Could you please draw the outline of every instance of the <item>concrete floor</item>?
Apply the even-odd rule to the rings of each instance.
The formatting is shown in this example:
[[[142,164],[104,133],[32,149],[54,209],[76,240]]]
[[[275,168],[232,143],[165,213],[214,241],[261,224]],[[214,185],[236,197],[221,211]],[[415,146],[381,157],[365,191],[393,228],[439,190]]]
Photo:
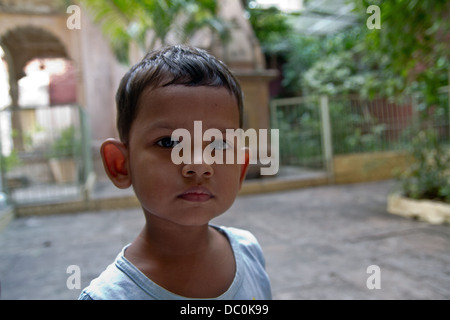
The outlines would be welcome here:
[[[247,229],[257,237],[265,253],[267,270],[271,279],[274,299],[450,299],[450,227],[446,225],[433,225],[392,215],[386,212],[386,197],[395,185],[392,181],[348,185],[326,186],[255,195],[240,196],[230,210],[212,222]],[[81,288],[85,286],[111,263],[122,247],[133,240],[143,224],[143,216],[139,209],[123,209],[15,219],[0,234],[0,267],[1,299],[76,299],[82,289],[69,289],[66,284],[69,275],[66,269],[72,265],[79,266],[81,274]],[[379,289],[369,289],[366,283],[373,284],[375,273],[367,273],[368,268],[373,265],[379,266]]]

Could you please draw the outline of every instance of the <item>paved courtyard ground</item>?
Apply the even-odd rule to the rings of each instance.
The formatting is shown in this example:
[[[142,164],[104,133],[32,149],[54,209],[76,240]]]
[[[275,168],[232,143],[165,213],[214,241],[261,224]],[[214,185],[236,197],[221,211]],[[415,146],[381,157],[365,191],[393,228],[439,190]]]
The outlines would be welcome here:
[[[274,193],[240,196],[229,211],[213,223],[248,229],[257,237],[265,253],[267,268],[271,280],[274,299],[450,299],[450,225],[433,225],[392,215],[386,212],[386,195],[396,187],[393,181],[347,185],[325,186]],[[0,278],[2,299],[77,299],[81,289],[68,289],[66,282],[69,276],[66,269],[72,264],[80,267],[82,289],[112,261],[123,246],[132,241],[140,229],[144,219],[139,209],[118,210],[14,219],[0,234]],[[376,273],[367,273],[367,268],[374,265],[379,267],[379,289],[368,289],[367,284],[374,284]]]

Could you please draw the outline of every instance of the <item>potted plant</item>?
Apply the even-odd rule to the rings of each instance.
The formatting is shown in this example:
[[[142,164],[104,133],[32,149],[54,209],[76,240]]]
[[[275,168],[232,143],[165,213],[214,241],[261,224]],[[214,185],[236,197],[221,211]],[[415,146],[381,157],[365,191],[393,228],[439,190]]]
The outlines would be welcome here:
[[[76,156],[81,153],[81,142],[77,135],[74,127],[70,126],[62,131],[60,136],[51,146],[51,151],[49,157],[49,164],[53,175],[56,182],[74,182],[77,178],[77,169]]]
[[[401,183],[401,193],[395,193],[390,195],[388,201],[388,212],[408,217],[412,217],[432,223],[450,223],[450,151],[443,146],[439,141],[436,131],[429,129],[419,131],[416,137],[412,140],[411,147],[411,153],[413,161],[409,167],[399,175]]]

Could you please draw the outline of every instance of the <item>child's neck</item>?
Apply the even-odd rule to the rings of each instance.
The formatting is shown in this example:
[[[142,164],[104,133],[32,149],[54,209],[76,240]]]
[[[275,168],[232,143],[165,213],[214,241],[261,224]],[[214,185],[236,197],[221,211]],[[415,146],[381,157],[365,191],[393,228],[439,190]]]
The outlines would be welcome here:
[[[155,254],[162,256],[166,256],[179,257],[200,254],[210,249],[212,237],[211,231],[208,225],[187,227],[183,226],[171,225],[163,227],[147,223],[139,236],[144,243]]]
[[[217,297],[228,289],[234,278],[236,267],[232,249],[226,237],[207,225],[193,227],[181,226],[164,221],[152,220],[147,217],[145,226],[140,234],[125,252],[125,257],[129,260],[142,272],[160,286],[174,293],[184,296],[199,298]]]
[[[135,249],[137,249],[144,255],[150,254],[155,258],[171,258],[173,259],[186,257],[198,254],[203,254],[208,251],[211,247],[214,232],[208,225],[194,226],[181,226],[160,218],[146,215],[146,223],[140,234],[133,243]]]

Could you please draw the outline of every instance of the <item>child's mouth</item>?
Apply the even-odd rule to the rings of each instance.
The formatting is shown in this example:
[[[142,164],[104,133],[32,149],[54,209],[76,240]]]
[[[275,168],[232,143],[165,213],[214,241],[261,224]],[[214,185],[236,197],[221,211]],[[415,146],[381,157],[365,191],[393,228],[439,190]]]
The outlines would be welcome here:
[[[199,202],[203,202],[213,198],[213,196],[209,190],[207,188],[197,186],[199,187],[192,187],[188,189],[177,197],[188,201]]]

